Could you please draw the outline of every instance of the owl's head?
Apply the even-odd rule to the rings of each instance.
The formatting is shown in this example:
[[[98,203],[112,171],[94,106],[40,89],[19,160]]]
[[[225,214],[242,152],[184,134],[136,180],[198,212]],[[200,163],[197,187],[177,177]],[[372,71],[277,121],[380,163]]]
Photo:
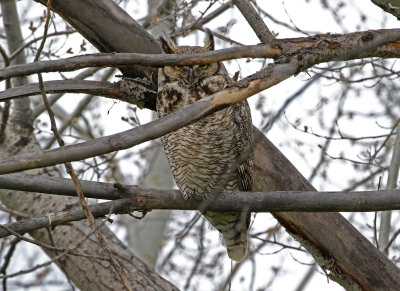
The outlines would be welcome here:
[[[165,66],[163,69],[164,74],[169,80],[169,82],[174,82],[176,81],[180,83],[184,86],[190,87],[194,87],[206,78],[213,75],[218,71],[219,67],[219,63],[211,63],[209,64],[204,64],[188,66]],[[206,34],[205,43],[203,47],[197,46],[176,46],[171,40],[160,37],[160,41],[162,46],[163,53],[168,54],[189,54],[200,53],[214,50],[214,39],[210,29],[205,29]]]

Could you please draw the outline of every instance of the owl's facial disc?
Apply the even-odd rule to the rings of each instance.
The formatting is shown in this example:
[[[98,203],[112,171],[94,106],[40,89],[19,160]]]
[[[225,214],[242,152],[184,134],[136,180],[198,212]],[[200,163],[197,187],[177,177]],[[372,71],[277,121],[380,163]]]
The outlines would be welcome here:
[[[181,83],[184,87],[192,88],[200,84],[200,82],[206,78],[211,76],[215,74],[218,70],[218,63],[213,63],[209,64],[204,64],[189,66],[168,66],[164,67],[164,71],[171,81],[177,81]]]

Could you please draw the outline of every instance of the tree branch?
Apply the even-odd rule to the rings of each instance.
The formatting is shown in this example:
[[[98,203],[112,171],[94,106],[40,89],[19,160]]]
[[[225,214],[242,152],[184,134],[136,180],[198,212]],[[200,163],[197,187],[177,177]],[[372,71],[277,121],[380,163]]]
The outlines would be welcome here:
[[[125,190],[121,194],[113,183],[104,183],[88,181],[81,181],[82,188],[87,198],[111,199],[115,201],[96,204],[89,207],[94,217],[101,217],[111,213],[117,214],[128,213],[135,211],[146,211],[154,209],[206,210],[219,211],[240,211],[245,208],[253,212],[320,212],[343,211],[353,212],[360,211],[375,211],[400,209],[400,190],[345,192],[290,191],[266,192],[237,192],[230,194],[219,194],[206,201],[184,200],[179,190],[164,190],[125,185],[118,188]],[[25,190],[29,188],[32,191],[59,195],[76,196],[76,190],[72,181],[68,179],[40,176],[35,176],[13,174],[0,176],[0,187],[16,190]],[[30,219],[23,220],[4,225],[19,234],[46,227],[59,225],[87,218],[85,214],[81,209],[74,209],[50,214]],[[9,232],[4,229],[0,229],[0,238],[8,236]]]
[[[196,29],[202,29],[202,26],[213,20],[218,16],[227,10],[233,7],[232,1],[228,1],[216,9],[205,16],[201,18],[196,20],[194,23],[187,25],[176,30],[171,34],[171,37],[175,37],[179,35],[184,35]]]
[[[0,71],[0,81],[11,77],[27,75],[42,72],[63,71],[72,71],[87,67],[97,67],[137,65],[158,67],[177,64],[182,65],[208,63],[245,57],[260,58],[272,58],[280,55],[281,51],[276,45],[266,44],[250,46],[231,48],[207,52],[199,54],[193,54],[179,55],[173,54],[169,55],[161,54],[147,54],[125,53],[95,54],[90,54],[63,59],[39,62],[21,65],[10,66],[5,68]]]
[[[400,279],[399,271],[396,265],[385,256],[374,246],[341,215],[333,212],[324,213],[290,212],[274,212],[274,216],[283,227],[298,241],[302,244],[331,279],[343,286],[348,290],[359,290],[353,288],[357,287],[363,290],[397,290]],[[255,191],[314,191],[316,190],[261,132],[255,131],[256,142],[254,150],[255,154]]]
[[[264,72],[261,79],[250,80],[247,87],[242,88],[232,87],[208,97],[200,100],[173,113],[156,120],[124,132],[73,145],[67,146],[60,148],[27,154],[19,155],[0,161],[1,166],[0,174],[2,174],[54,165],[68,161],[75,161],[96,156],[118,150],[125,149],[162,136],[170,132],[185,126],[198,120],[205,116],[230,105],[234,104],[271,86],[293,75],[297,71],[298,66],[294,64],[284,64],[275,66],[270,65],[268,70]]]
[[[104,81],[78,80],[58,80],[54,81],[47,81],[43,83],[45,92],[50,94],[61,93],[83,93],[100,96],[118,99],[119,100],[123,99],[122,92],[120,91],[120,87],[118,83],[112,83]],[[0,101],[4,101],[12,99],[36,95],[40,94],[39,83],[34,83],[25,85],[11,88],[5,91],[0,92]]]
[[[266,43],[274,41],[275,38],[260,16],[248,0],[232,0],[236,6],[240,11],[254,31],[261,42]]]
[[[0,72],[0,81],[8,78],[38,73],[58,71],[71,71],[89,67],[104,67],[108,66],[115,67],[131,65],[136,65],[158,67],[173,65],[190,65],[215,62],[240,58],[276,58],[280,63],[292,59],[294,54],[301,55],[306,53],[314,57],[324,57],[318,63],[335,60],[349,60],[370,57],[396,58],[400,56],[400,29],[392,29],[350,33],[342,35],[336,35],[327,34],[304,38],[286,39],[277,40],[272,44],[266,44],[231,48],[195,54],[176,55],[123,53],[101,54],[91,54],[63,59],[39,62],[5,67]],[[351,51],[351,54],[345,54],[345,51]],[[372,50],[368,45],[372,43]]]
[[[399,20],[400,20],[400,0],[371,0],[372,2],[386,12],[391,14]]]
[[[150,54],[161,53],[161,47],[156,40],[133,19],[132,19],[128,13],[112,1],[106,0],[88,0],[82,1],[66,0],[60,1],[52,1],[52,5],[51,9],[60,15],[84,37],[101,52],[111,53],[116,52],[140,52]],[[139,66],[130,66],[128,67],[122,66],[118,68],[123,72],[126,77],[136,77],[152,79],[152,72],[146,68]],[[46,6],[48,0],[34,0]],[[118,33],[116,33],[115,29],[118,29]]]
[[[281,63],[271,64],[257,73],[238,82],[235,87],[228,88],[196,102],[162,118],[124,132],[78,144],[40,152],[15,156],[1,161],[2,166],[0,170],[1,174],[54,165],[70,161],[75,161],[115,151],[132,147],[146,141],[154,139],[192,123],[214,112],[239,102],[276,84],[292,76],[299,71],[309,68],[317,63],[334,59],[341,60],[352,58],[361,51],[365,54],[382,44],[400,37],[400,30],[396,30],[382,36],[382,35],[376,37],[368,32],[357,37],[364,39],[361,45],[349,47],[343,46],[338,50],[323,54],[332,43],[319,44],[319,50],[304,51],[301,58],[295,55]],[[370,37],[365,39],[366,35]]]
[[[330,276],[337,280],[342,279],[341,284],[349,288],[357,285],[366,290],[397,290],[400,279],[398,268],[384,256],[348,222],[339,213],[311,213],[281,212],[273,214],[279,221],[314,257]],[[160,49],[157,42],[148,38],[140,39],[143,29],[137,26],[126,25],[129,21],[129,16],[125,17],[122,22],[112,9],[107,9],[112,23],[103,20],[101,6],[107,0],[88,0],[84,1],[64,0],[53,0],[53,5],[58,7],[56,11],[68,21],[73,23],[75,28],[84,36],[94,42],[102,43],[98,46],[102,52],[109,52],[108,48],[114,45],[120,46],[110,51],[146,52],[156,48]],[[281,153],[261,133],[256,131],[258,139],[255,144],[255,167],[256,173],[254,180],[258,191],[289,190],[314,190],[307,181]],[[381,57],[391,57],[398,51],[399,43],[395,43],[390,46],[383,46],[380,53]],[[126,41],[133,36],[140,36],[135,42]],[[150,68],[144,68],[148,75],[152,76]],[[334,43],[330,46],[338,46],[342,43]],[[137,44],[141,44],[143,49],[139,50]],[[87,17],[87,13],[93,13],[91,17]],[[109,8],[107,2],[103,7]],[[96,6],[93,10],[90,5]]]
[[[101,69],[99,68],[89,68],[84,70],[69,80],[83,80],[91,76]],[[32,113],[33,119],[35,119],[42,113],[46,110],[44,104],[42,103],[37,105],[36,105]],[[52,105],[56,103],[63,95],[64,94],[60,93],[49,97],[49,103]],[[0,96],[3,93],[7,94],[6,91],[2,91],[4,92],[0,92]],[[12,96],[13,99],[17,96]],[[37,87],[38,89],[38,84]]]
[[[208,209],[218,211],[240,211],[244,206],[253,212],[280,212],[284,211],[313,212],[350,212],[391,210],[400,209],[400,189],[391,189],[388,190],[347,192],[337,191],[324,192],[312,191],[282,191],[260,192],[236,192],[232,194],[219,194],[207,205]],[[85,197],[90,198],[113,200],[118,200],[128,198],[132,199],[128,208],[132,210],[167,209],[198,210],[202,202],[193,200],[184,200],[179,190],[167,190],[155,189],[132,185],[123,185],[80,180]],[[0,175],[0,188],[7,189],[76,197],[76,189],[71,179],[44,176],[16,174]],[[123,189],[122,193],[119,189]]]
[[[106,263],[91,259],[70,256],[66,256],[61,260],[55,261],[66,274],[67,278],[71,279],[80,290],[119,290],[123,288],[115,271]],[[131,283],[135,290],[178,290],[174,286],[150,270],[128,250],[126,246],[106,227],[102,227],[100,231],[106,238],[113,252],[128,274]],[[40,230],[31,232],[30,235],[36,240],[49,244],[54,244],[60,248],[70,248],[79,244],[80,251],[94,254],[101,255],[101,247],[95,240],[86,235],[91,234],[86,221],[81,221],[64,226],[60,226],[52,230]],[[2,203],[11,209],[33,216],[42,215],[49,211],[65,209],[77,202],[75,198],[36,194],[27,200],[22,192],[13,191],[7,194],[1,189],[1,197]],[[20,153],[36,150],[39,146],[32,133],[32,122],[28,118],[29,114],[24,113],[9,119],[7,125],[0,149],[0,156],[10,156]],[[105,5],[102,11],[91,9],[82,10],[76,7],[80,5],[88,5],[90,1],[61,1],[53,0],[51,4],[71,5],[67,8],[75,9],[77,13],[86,14],[82,19],[91,21],[91,29],[97,30],[94,21],[105,23],[115,14],[110,5]],[[136,28],[129,26],[130,33],[123,36],[123,40],[114,42],[118,44],[128,45],[132,35],[137,36],[141,34],[132,33]],[[7,25],[13,25],[13,21],[18,25],[18,16],[2,11],[3,20],[8,15]],[[118,21],[108,28],[113,31],[113,37],[124,30],[119,28],[123,23]],[[59,258],[56,252],[44,249],[47,254],[54,258]],[[141,46],[145,40],[137,41],[130,51]],[[18,102],[29,109],[29,101],[22,99]],[[49,174],[57,175],[56,170],[52,169],[46,169]],[[105,46],[112,47],[103,40],[107,38],[98,38],[97,41],[103,42]],[[79,26],[80,19],[71,17],[72,21]],[[3,4],[15,4],[15,1],[0,1]],[[95,0],[93,5],[100,4],[105,1]],[[152,48],[148,48],[145,52],[153,52]],[[36,174],[41,171],[36,170],[29,173]],[[157,48],[158,43],[154,42],[153,48]],[[117,5],[107,0],[108,4]],[[125,13],[126,18],[130,19],[129,15]],[[90,13],[104,13],[95,15]],[[15,113],[15,105],[12,109]]]

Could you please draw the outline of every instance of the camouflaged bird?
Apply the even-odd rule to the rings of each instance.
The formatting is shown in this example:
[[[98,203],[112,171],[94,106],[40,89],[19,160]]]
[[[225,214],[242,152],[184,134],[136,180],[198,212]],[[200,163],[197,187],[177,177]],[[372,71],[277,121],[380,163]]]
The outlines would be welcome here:
[[[252,149],[253,136],[250,110],[247,101],[243,101],[237,104],[216,112],[192,124],[168,134],[161,138],[170,167],[176,183],[185,199],[194,199],[201,200],[220,193],[231,193],[237,191],[252,191],[253,154]],[[159,69],[158,82],[157,109],[158,118],[184,107],[198,100],[222,90],[233,82],[228,75],[222,63],[215,63],[186,66],[166,66]],[[245,257],[248,246],[248,230],[250,219],[250,212],[222,212],[204,211],[204,216],[223,236],[229,257],[234,260],[241,260]],[[200,53],[214,50],[214,39],[210,31],[206,29],[206,38],[204,47],[194,46],[177,46],[169,40],[160,38],[164,54],[187,54]]]

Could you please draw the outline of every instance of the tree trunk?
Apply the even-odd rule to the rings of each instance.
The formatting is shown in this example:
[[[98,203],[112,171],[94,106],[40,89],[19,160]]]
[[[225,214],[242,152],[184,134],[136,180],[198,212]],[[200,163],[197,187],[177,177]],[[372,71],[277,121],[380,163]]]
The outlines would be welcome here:
[[[67,255],[56,261],[58,265],[72,282],[82,290],[123,290],[123,286],[119,277],[109,262],[77,256]],[[115,258],[125,271],[134,290],[176,290],[174,286],[153,272],[142,262],[133,255],[121,241],[106,226],[102,226],[100,230]],[[30,234],[34,239],[47,244],[64,249],[71,249],[76,248],[81,253],[104,257],[102,248],[94,237],[87,221],[80,221],[67,226],[58,226],[52,229],[34,231]],[[7,126],[0,148],[0,157],[5,157],[26,152],[32,152],[40,150],[39,146],[33,135],[32,124],[29,120],[30,111],[28,98],[17,100]],[[51,195],[35,194],[28,195],[23,192],[1,190],[0,194],[1,200],[9,209],[16,210],[31,216],[43,215],[53,211],[79,206],[78,199],[73,197],[69,198]],[[23,42],[21,34],[16,5],[14,0],[0,1],[5,24],[9,49],[12,53]],[[31,170],[29,174],[59,174],[56,170],[52,169]],[[45,250],[52,259],[59,254]],[[26,62],[22,53],[17,61],[21,63]],[[17,81],[17,85],[22,85],[25,79],[20,77]]]
[[[367,290],[399,290],[400,275],[396,266],[384,256],[348,222],[338,213],[275,213],[274,215],[278,220],[314,257],[323,269],[327,270],[331,278],[338,282],[347,289],[356,290],[360,288]],[[157,42],[146,34],[140,26],[118,7],[110,1],[86,0],[88,1],[52,0],[53,9],[68,21],[85,37],[103,52],[115,50],[121,52],[142,52],[155,53],[159,52],[159,46]],[[255,145],[256,169],[256,190],[261,191],[284,190],[309,190],[313,188],[307,181],[290,163],[260,132],[256,131],[257,141]],[[126,71],[136,76],[150,76],[152,71],[148,68],[133,68]],[[104,21],[103,10],[107,6],[107,22]],[[150,99],[147,104],[155,104]],[[134,45],[129,41],[136,40]],[[146,96],[153,99],[155,96]],[[41,0],[43,4],[47,1]],[[150,77],[154,80],[154,75]],[[140,47],[136,44],[140,43]]]

